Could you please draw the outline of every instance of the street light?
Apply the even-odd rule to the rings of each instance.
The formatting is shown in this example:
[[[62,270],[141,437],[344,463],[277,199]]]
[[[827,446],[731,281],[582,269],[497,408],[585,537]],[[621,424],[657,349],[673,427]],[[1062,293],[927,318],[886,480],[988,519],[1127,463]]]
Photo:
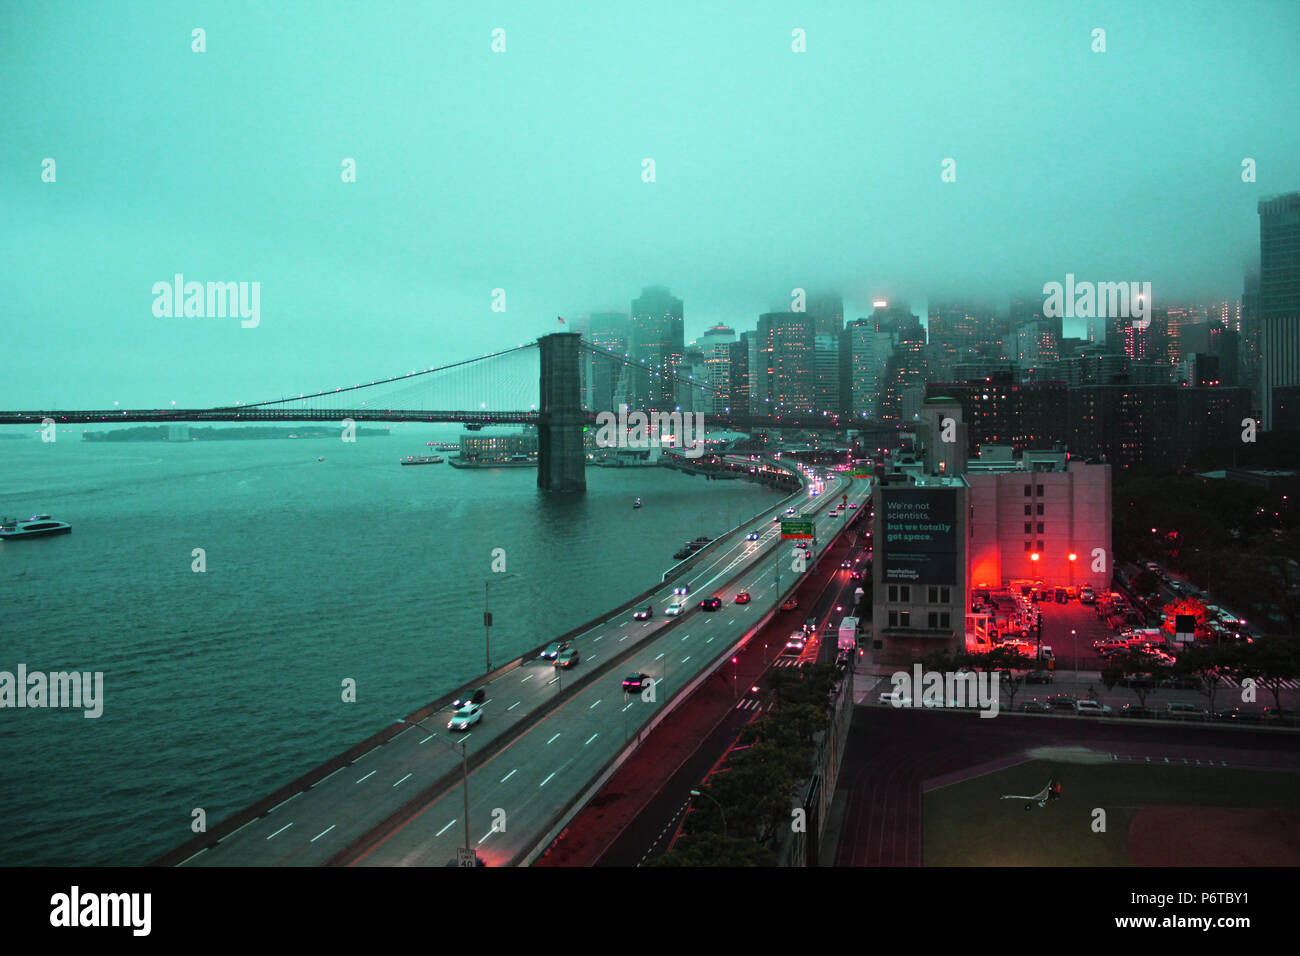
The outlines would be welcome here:
[[[465,847],[467,852],[473,854],[470,843],[467,756],[467,745],[464,739],[459,742],[462,760],[464,805],[464,825]],[[432,737],[440,742],[454,753],[456,749],[456,743],[445,739],[436,732],[430,731]],[[395,723],[401,723],[427,730],[431,729],[423,726],[419,721],[410,721],[400,717]]]
[[[489,590],[490,580],[485,580],[485,606],[484,613],[485,635],[485,674],[492,672],[492,667],[490,657],[490,630],[492,623],[492,616],[489,607]],[[500,579],[507,579],[515,576],[513,573],[500,575]]]
[[[1077,634],[1076,629],[1071,628],[1071,633],[1073,645],[1075,678],[1075,682],[1077,685],[1079,674],[1079,663],[1077,651]]]
[[[689,791],[692,796],[702,796],[712,801],[718,808],[722,818],[723,828],[723,835],[727,835],[727,827],[725,819],[725,811],[721,803],[710,795],[700,790],[693,789]]]

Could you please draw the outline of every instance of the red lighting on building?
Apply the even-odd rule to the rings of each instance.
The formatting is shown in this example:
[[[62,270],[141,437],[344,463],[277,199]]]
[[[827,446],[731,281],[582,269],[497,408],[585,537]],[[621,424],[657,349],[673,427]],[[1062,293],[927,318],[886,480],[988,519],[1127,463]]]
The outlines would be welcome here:
[[[1031,560],[1035,562],[1039,561],[1040,555],[1036,552],[1031,553]]]

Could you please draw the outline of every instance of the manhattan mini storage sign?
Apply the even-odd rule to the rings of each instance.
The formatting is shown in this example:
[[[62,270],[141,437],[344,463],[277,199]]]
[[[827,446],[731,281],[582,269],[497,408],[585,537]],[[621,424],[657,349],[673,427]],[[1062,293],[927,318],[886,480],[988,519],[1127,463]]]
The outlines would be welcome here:
[[[957,584],[956,561],[957,550],[956,509],[956,496],[951,489],[885,489],[883,499],[884,559],[882,569],[884,582],[948,585]]]

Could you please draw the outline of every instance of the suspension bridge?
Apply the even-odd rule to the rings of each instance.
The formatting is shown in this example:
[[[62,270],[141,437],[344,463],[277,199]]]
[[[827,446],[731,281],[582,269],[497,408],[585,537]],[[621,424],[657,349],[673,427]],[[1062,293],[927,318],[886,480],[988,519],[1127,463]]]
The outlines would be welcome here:
[[[617,410],[622,405],[647,411],[703,411],[709,428],[745,431],[779,428],[838,432],[859,424],[847,417],[812,414],[768,402],[756,411],[732,410],[727,390],[663,368],[653,367],[584,342],[578,332],[557,332],[509,349],[383,379],[288,397],[203,408],[108,409],[0,411],[0,425],[54,425],[125,423],[326,421],[460,423],[470,430],[505,425],[538,427],[538,486],[546,490],[585,491],[584,430],[596,423],[598,414]]]

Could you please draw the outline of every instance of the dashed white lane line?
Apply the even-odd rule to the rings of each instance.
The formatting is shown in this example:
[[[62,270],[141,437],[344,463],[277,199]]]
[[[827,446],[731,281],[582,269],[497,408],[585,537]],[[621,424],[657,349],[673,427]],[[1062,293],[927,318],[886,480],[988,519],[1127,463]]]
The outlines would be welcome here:
[[[362,782],[372,776],[377,771],[373,770],[372,771],[356,781],[357,785]]]
[[[686,663],[690,658],[689,654],[687,657],[682,659],[681,663]]]
[[[409,773],[392,785],[395,788],[411,776],[413,775],[413,773]]]
[[[661,652],[660,654],[656,656],[655,660],[657,661],[661,659],[665,656],[665,655],[666,654]]]
[[[522,683],[526,682],[529,680],[534,679],[532,678],[536,675],[529,675],[519,682]]]
[[[455,818],[449,822],[440,830],[434,836],[440,836],[450,828],[456,823]]]
[[[592,709],[600,703],[602,699],[598,699],[598,700],[589,706],[589,709]]]
[[[271,834],[265,839],[269,840],[293,825],[293,823],[291,822],[283,827]]]
[[[509,772],[506,776],[501,779],[500,783],[504,783],[512,776],[516,773],[518,768],[515,768]]]
[[[437,735],[431,733],[430,735],[418,742],[422,744],[429,740],[433,739],[433,737]]]
[[[603,639],[604,635],[603,635],[596,637],[593,642],[597,642],[602,639]]]
[[[314,836],[310,842],[314,842],[322,837],[335,828],[336,825],[331,825],[330,827],[323,831],[315,837]]]
[[[599,736],[599,732],[595,733],[593,735],[586,741],[584,745],[589,745],[593,741]]]
[[[556,733],[553,737],[548,740],[547,742],[548,746],[551,743],[561,735],[561,733]]]
[[[513,709],[518,706],[521,702],[522,701],[518,701],[516,702],[506,709],[508,711]]]
[[[541,783],[538,787],[543,787],[555,776],[555,772],[550,773]]]

